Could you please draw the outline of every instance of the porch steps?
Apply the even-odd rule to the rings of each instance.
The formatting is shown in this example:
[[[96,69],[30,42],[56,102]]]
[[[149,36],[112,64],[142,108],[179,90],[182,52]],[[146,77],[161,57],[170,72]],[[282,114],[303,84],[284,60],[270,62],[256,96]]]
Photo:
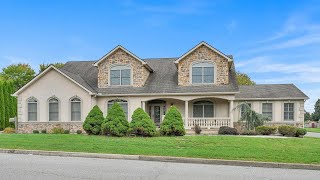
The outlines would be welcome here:
[[[201,132],[201,135],[217,135],[218,133],[219,128],[205,129],[203,128]],[[193,129],[186,129],[186,135],[195,135],[195,133]]]

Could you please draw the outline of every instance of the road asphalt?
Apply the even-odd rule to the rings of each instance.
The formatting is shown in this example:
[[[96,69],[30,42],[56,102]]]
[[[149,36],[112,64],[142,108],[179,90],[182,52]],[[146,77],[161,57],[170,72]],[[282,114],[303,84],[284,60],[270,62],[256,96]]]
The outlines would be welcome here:
[[[123,160],[90,158],[72,157],[43,156],[19,154],[12,154],[0,153],[0,169],[1,179],[8,180],[18,180],[30,179],[35,180],[78,179],[107,179],[126,180],[131,179],[146,180],[157,179],[161,180],[170,179],[175,180],[182,179],[186,180],[197,179],[226,179],[230,180],[263,179],[279,179],[283,180],[287,179],[294,180],[306,179],[310,180],[315,179],[319,179],[320,175],[320,171],[312,170],[285,169],[273,168],[248,167],[236,166],[213,165],[180,163],[146,161],[132,160]]]

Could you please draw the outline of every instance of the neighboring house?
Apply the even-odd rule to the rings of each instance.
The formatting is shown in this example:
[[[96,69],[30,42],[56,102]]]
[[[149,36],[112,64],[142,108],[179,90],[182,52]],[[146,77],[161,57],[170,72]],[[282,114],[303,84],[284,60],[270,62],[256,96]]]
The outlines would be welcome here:
[[[179,109],[184,119],[185,128],[192,128],[196,123],[205,128],[218,128],[222,126],[232,126],[239,120],[240,116],[238,111],[233,110],[239,103],[246,102],[256,111],[270,117],[272,124],[291,124],[303,126],[304,118],[304,104],[308,97],[292,84],[278,84],[246,86],[237,86],[235,64],[232,56],[228,56],[206,43],[202,42],[178,58],[160,58],[142,59],[120,46],[116,47],[100,59],[96,61],[74,61],[68,62],[60,69],[51,66],[37,76],[14,94],[18,99],[18,126],[19,132],[31,132],[35,129],[39,130],[51,128],[58,125],[70,130],[75,131],[82,128],[82,123],[93,106],[98,105],[106,115],[110,106],[116,101],[120,103],[130,122],[132,113],[136,108],[141,107],[149,114],[154,122],[159,125],[163,119],[169,107],[173,105]]]

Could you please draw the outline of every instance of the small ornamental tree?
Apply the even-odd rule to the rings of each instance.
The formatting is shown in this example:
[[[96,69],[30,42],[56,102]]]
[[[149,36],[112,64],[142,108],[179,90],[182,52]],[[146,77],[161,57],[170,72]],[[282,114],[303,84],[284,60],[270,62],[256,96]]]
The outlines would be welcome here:
[[[97,135],[101,134],[101,126],[104,120],[103,114],[99,107],[97,105],[93,107],[93,108],[89,113],[86,118],[85,122],[83,124],[83,128],[86,132],[86,133],[90,135],[90,134]]]
[[[174,106],[171,106],[166,115],[160,127],[160,133],[161,135],[170,136],[181,136],[185,135],[185,131],[183,122],[181,114],[178,109]]]
[[[141,108],[137,108],[133,113],[132,117],[132,121],[130,122],[129,131],[130,132],[139,136],[147,136],[151,137],[156,135],[156,127],[154,123],[151,119],[149,115]]]
[[[102,125],[102,130],[103,134],[115,136],[119,136],[119,137],[127,135],[128,130],[129,128],[129,124],[126,118],[124,111],[119,103],[115,102],[108,111],[107,117]]]

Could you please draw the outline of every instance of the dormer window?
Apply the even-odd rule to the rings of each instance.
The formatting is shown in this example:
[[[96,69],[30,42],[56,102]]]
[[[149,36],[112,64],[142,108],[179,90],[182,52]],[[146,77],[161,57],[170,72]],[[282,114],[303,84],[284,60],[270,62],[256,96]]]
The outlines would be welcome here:
[[[200,63],[196,63],[192,65],[192,84],[213,84],[214,82],[214,64],[206,62],[202,62]]]
[[[131,69],[130,65],[115,65],[110,68],[110,85],[131,85]]]

